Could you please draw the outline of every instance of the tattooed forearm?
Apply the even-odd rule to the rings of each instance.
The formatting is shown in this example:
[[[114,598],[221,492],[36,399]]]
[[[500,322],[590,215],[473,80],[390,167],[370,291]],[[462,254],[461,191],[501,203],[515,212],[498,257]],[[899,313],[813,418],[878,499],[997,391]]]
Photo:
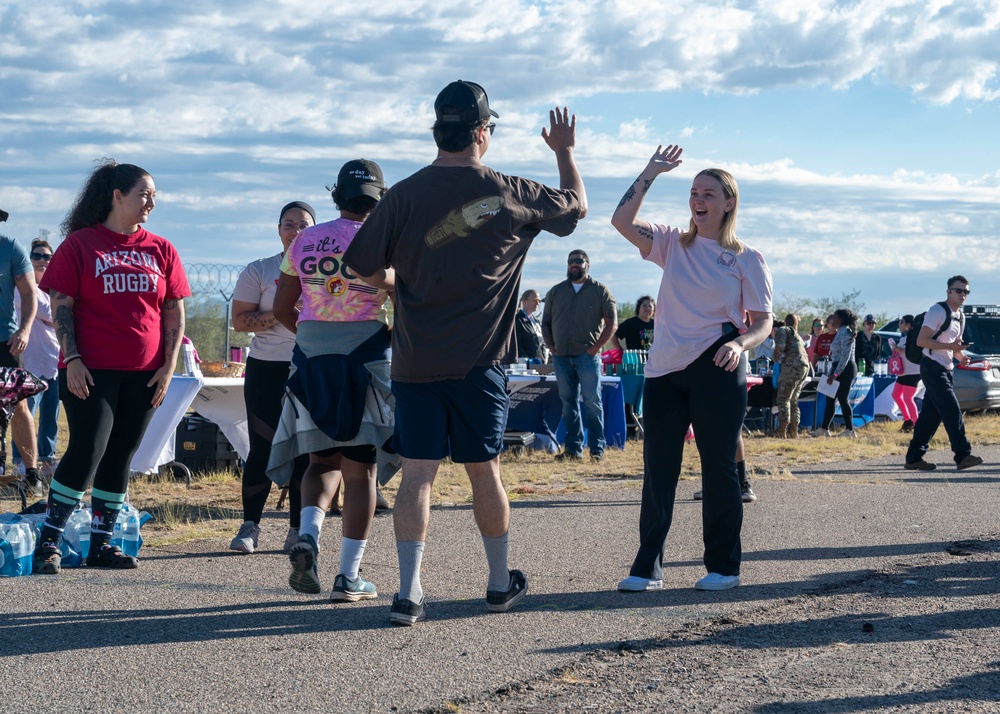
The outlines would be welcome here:
[[[618,205],[618,209],[622,207],[633,199],[636,193],[634,183],[626,192]]]
[[[254,332],[265,330],[278,324],[278,320],[274,317],[273,312],[267,311],[259,311],[257,312],[248,312],[244,313],[240,316],[244,324],[245,331]]]
[[[75,326],[73,310],[66,305],[61,305],[56,308],[56,313],[54,317],[56,336],[62,350],[64,357],[74,356],[79,354],[75,334]]]
[[[645,194],[648,190],[650,186],[653,181],[653,179],[644,179],[644,184],[642,189],[642,193]]]
[[[164,301],[163,305],[163,309],[168,310],[173,310],[177,308],[178,304],[178,299],[169,299]]]

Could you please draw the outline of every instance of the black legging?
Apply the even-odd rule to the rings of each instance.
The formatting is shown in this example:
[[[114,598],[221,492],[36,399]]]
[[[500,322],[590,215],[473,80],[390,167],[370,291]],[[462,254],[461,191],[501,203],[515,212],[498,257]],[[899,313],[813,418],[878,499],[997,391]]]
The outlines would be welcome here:
[[[640,545],[629,575],[655,580],[662,580],[662,552],[671,524],[677,483],[681,469],[685,436],[690,423],[693,427],[702,465],[704,563],[708,571],[728,576],[739,574],[741,559],[740,535],[743,516],[742,496],[735,456],[746,410],[747,398],[745,361],[741,360],[735,372],[727,372],[712,362],[720,346],[731,338],[727,335],[706,350],[690,365],[681,371],[646,379],[643,394],[645,436],[644,443],[644,477],[639,527]]]
[[[65,369],[59,369],[58,376],[60,397],[65,409],[69,433],[67,448],[56,469],[54,479],[71,490],[86,491],[92,480],[94,488],[111,493],[125,494],[128,484],[131,461],[140,444],[154,411],[151,402],[156,386],[146,386],[156,371],[89,370],[94,382],[86,399],[80,399],[68,389]]]
[[[822,429],[829,429],[833,419],[837,401],[840,403],[846,429],[853,430],[853,412],[849,402],[850,389],[857,373],[857,364],[851,359],[840,372],[838,378],[839,384],[835,399],[827,398],[826,400],[824,417],[822,425]],[[820,377],[821,380],[827,377]]]
[[[244,392],[248,423],[250,449],[243,472],[242,481],[242,501],[245,519],[259,524],[272,484],[266,473],[273,437],[280,419],[282,398],[290,369],[290,362],[266,361],[248,357],[246,362]],[[290,527],[298,529],[300,522],[301,500],[301,479],[309,461],[308,454],[295,458],[293,474],[289,486]]]

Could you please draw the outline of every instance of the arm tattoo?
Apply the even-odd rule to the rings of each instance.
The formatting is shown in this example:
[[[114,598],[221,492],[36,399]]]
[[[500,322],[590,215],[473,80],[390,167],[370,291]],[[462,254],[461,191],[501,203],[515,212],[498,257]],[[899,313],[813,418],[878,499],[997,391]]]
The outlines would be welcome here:
[[[639,234],[641,236],[650,240],[653,240],[653,233],[647,226],[641,225],[637,225],[636,230]]]
[[[56,327],[56,335],[63,352],[64,357],[71,356],[79,354],[75,336],[75,325],[73,312],[71,308],[65,305],[60,305],[57,309],[54,319]]]
[[[652,179],[644,179],[644,184],[642,189],[642,193],[645,194],[648,190],[652,182]]]
[[[271,317],[265,316],[264,312],[249,312],[243,313],[242,318],[249,331],[254,332],[265,330],[278,324],[278,320],[274,317],[272,312]]]
[[[622,207],[633,199],[636,193],[634,183],[626,192],[619,203],[618,208]]]
[[[164,301],[163,305],[163,309],[168,310],[173,310],[177,308],[178,304],[178,299],[169,299]]]

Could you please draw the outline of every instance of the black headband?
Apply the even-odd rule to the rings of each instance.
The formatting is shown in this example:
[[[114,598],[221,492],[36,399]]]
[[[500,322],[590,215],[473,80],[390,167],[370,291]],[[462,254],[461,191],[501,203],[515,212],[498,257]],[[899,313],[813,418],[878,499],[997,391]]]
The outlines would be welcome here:
[[[305,211],[310,215],[314,225],[316,220],[314,209],[309,204],[302,201],[292,201],[284,206],[281,210],[279,216],[279,223],[287,211],[297,208]]]

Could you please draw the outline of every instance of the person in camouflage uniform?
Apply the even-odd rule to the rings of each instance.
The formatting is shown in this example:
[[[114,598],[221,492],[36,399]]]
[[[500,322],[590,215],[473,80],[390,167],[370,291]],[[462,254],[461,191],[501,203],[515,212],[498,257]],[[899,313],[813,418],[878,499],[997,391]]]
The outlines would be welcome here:
[[[810,366],[804,343],[797,331],[799,317],[793,313],[785,317],[784,326],[775,328],[773,332],[775,344],[773,361],[780,366],[776,396],[779,418],[779,424],[774,435],[779,438],[797,438],[800,419],[798,399],[809,373]]]

